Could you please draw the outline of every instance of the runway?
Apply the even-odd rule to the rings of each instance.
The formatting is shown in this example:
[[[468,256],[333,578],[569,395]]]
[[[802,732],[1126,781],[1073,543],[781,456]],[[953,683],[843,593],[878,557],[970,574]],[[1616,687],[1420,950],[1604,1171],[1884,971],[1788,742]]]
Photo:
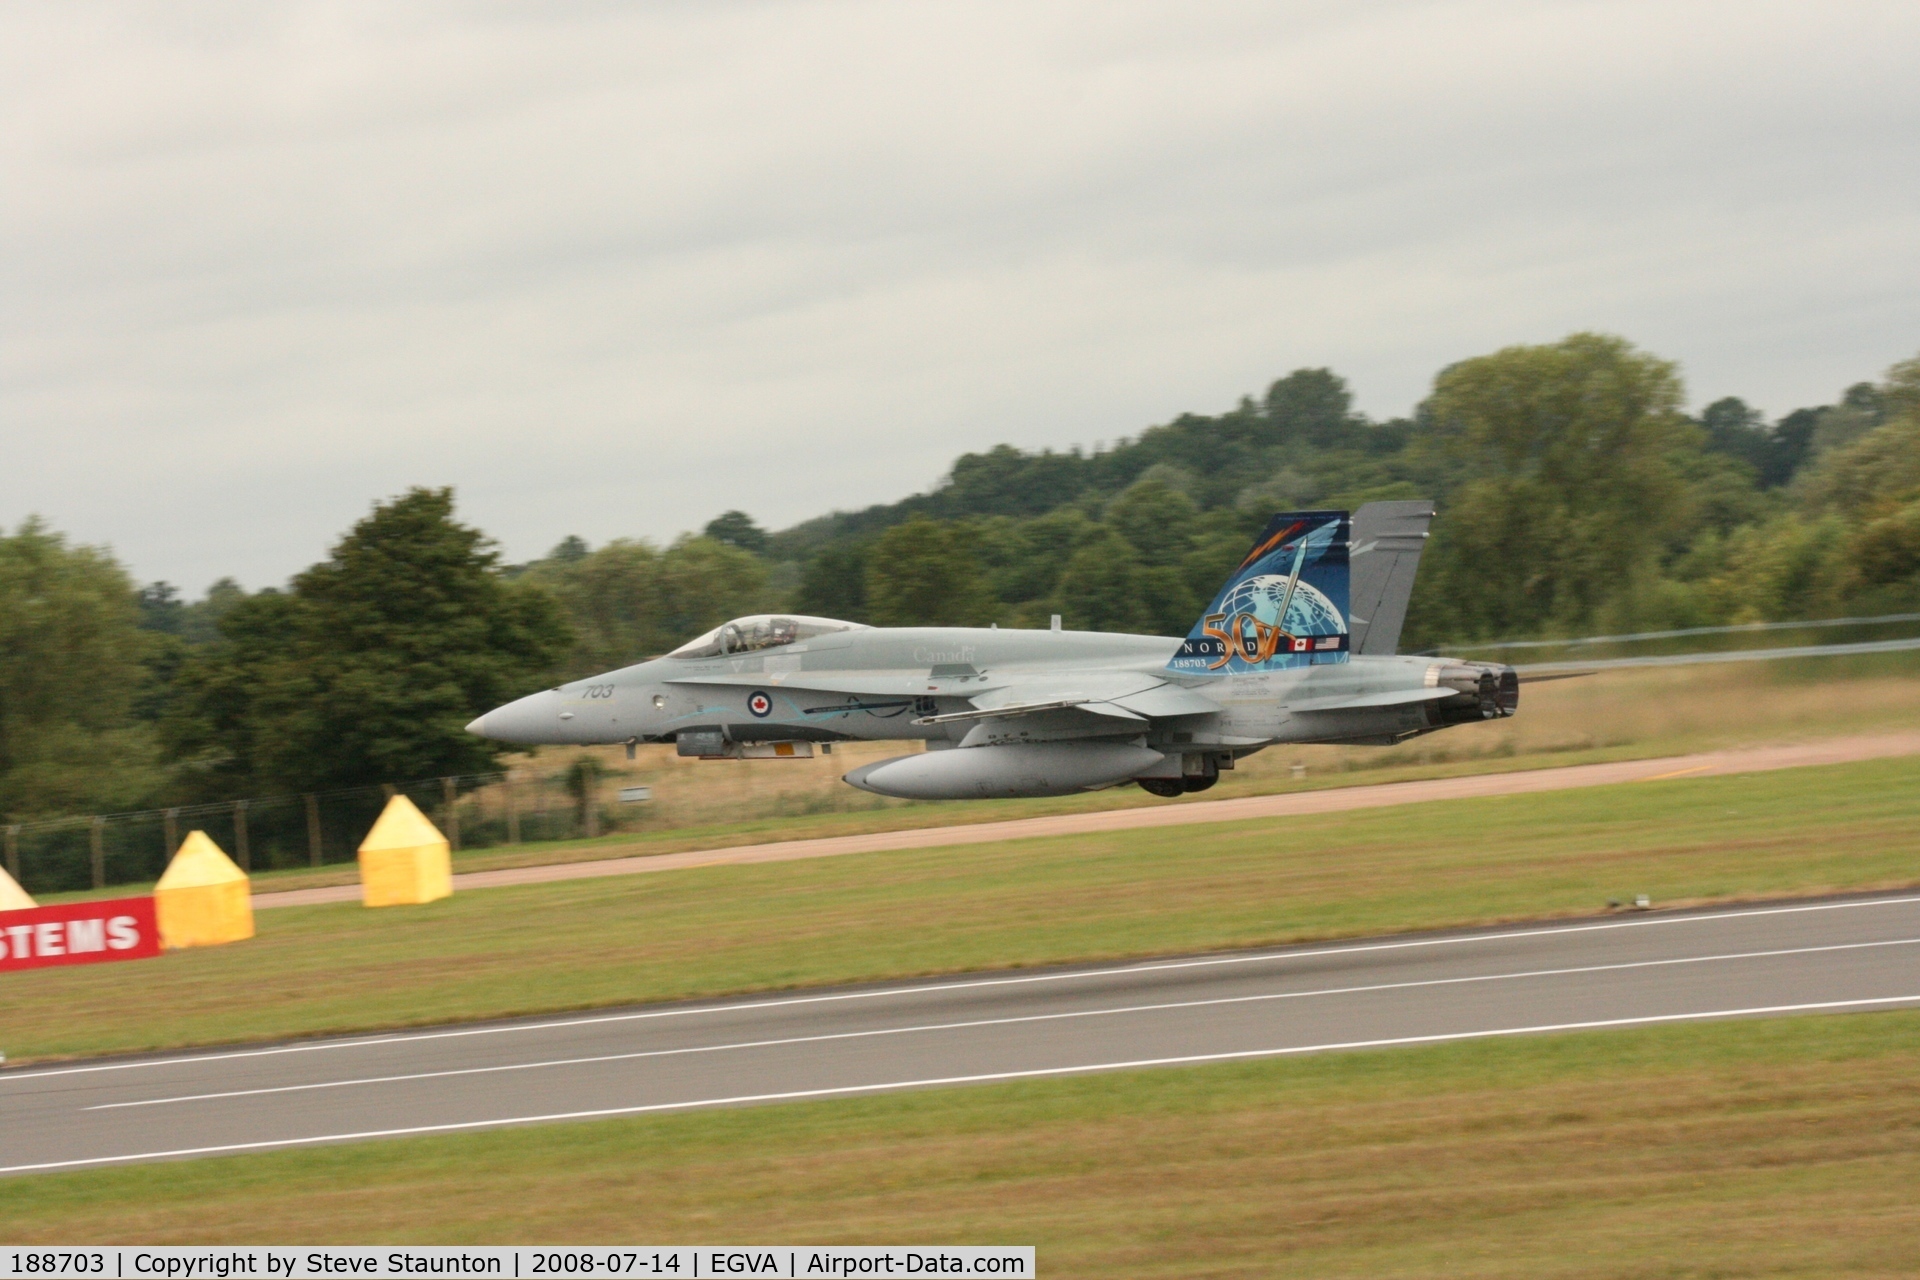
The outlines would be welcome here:
[[[1920,895],[1905,894],[1605,919],[1044,971],[1024,971],[135,1059],[93,1061],[0,1073],[0,1173],[12,1174],[390,1137],[1130,1069],[1405,1046],[1487,1037],[1739,1017],[1920,1007]]]

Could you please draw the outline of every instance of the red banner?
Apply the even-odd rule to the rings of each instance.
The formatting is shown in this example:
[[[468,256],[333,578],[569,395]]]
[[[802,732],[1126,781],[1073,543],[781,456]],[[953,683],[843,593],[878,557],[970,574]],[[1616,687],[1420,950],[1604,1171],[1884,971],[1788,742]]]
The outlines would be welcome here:
[[[0,971],[156,957],[161,951],[153,897],[139,897],[81,902],[0,913]]]

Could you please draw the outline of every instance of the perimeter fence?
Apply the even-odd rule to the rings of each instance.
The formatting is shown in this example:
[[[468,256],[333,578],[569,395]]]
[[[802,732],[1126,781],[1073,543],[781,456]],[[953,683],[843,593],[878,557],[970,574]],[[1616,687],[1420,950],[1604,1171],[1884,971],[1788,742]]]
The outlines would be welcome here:
[[[3,827],[5,868],[30,894],[48,894],[157,880],[188,831],[203,829],[248,872],[349,863],[390,796],[403,793],[438,824],[455,850],[598,835],[602,826],[600,802],[585,806],[568,787],[565,776],[494,772],[371,786],[9,824]]]

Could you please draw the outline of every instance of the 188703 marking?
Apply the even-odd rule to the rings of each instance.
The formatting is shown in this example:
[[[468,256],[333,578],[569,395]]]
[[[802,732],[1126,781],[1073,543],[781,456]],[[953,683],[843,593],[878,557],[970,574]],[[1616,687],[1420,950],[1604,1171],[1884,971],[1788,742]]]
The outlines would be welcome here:
[[[38,1251],[24,1253],[16,1252],[11,1255],[12,1273],[19,1275],[100,1275],[105,1273],[106,1258],[104,1253]]]

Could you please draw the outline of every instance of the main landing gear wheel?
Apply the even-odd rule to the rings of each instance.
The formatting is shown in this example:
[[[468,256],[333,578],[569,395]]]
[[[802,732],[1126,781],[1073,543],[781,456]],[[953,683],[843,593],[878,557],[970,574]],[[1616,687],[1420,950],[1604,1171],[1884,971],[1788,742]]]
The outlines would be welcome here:
[[[1141,788],[1151,794],[1164,798],[1173,798],[1182,795],[1188,788],[1182,780],[1169,778],[1142,778],[1136,780]]]
[[[1183,779],[1181,785],[1184,792],[1197,792],[1204,791],[1214,786],[1218,779],[1217,774],[1209,774],[1202,776],[1190,776]]]

